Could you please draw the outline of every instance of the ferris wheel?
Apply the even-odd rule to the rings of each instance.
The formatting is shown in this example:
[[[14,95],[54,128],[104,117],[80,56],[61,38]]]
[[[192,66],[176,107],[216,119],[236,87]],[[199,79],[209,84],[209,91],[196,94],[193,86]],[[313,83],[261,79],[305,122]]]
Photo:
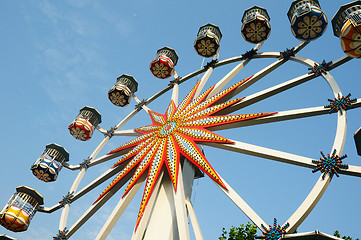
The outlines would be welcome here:
[[[5,228],[17,232],[26,231],[36,211],[47,213],[62,210],[58,232],[54,239],[68,239],[123,187],[125,192],[95,239],[105,239],[130,203],[143,184],[144,188],[132,239],[190,239],[188,217],[190,218],[196,239],[204,239],[191,200],[193,179],[207,175],[234,204],[261,230],[263,239],[278,239],[284,234],[292,234],[312,211],[329,185],[334,175],[342,174],[361,177],[361,167],[344,164],[342,160],[347,156],[342,155],[346,137],[347,117],[346,110],[361,107],[361,101],[343,93],[329,71],[353,59],[361,57],[361,0],[341,6],[332,20],[333,29],[336,36],[340,37],[342,48],[347,55],[331,62],[324,61],[320,63],[298,55],[301,50],[324,33],[328,21],[317,0],[295,0],[288,11],[292,34],[303,43],[282,52],[261,52],[260,49],[269,36],[271,31],[270,18],[266,9],[256,6],[246,10],[242,18],[242,35],[246,41],[256,44],[254,48],[240,56],[222,60],[218,59],[222,32],[216,25],[208,24],[200,27],[194,44],[195,52],[205,58],[214,58],[203,68],[180,78],[175,70],[179,57],[174,49],[165,47],[158,50],[155,58],[149,66],[154,76],[163,79],[174,77],[167,86],[148,99],[140,100],[136,95],[138,84],[133,76],[122,74],[108,93],[109,100],[116,106],[124,107],[130,104],[132,97],[137,103],[136,108],[113,128],[106,130],[100,127],[101,115],[95,108],[85,106],[69,127],[69,133],[79,140],[88,141],[96,129],[106,136],[88,158],[78,165],[69,164],[69,153],[60,145],[53,143],[47,145],[42,155],[31,167],[33,174],[39,179],[45,182],[55,181],[62,167],[72,170],[80,170],[66,196],[54,207],[43,207],[43,197],[33,189],[24,186],[18,187],[16,192],[0,213],[0,222]],[[267,224],[215,169],[205,155],[202,145],[307,168],[321,173],[312,190],[284,224],[280,225],[276,221]],[[242,142],[236,139],[230,139],[217,134],[219,130],[232,129],[331,114],[337,115],[337,126],[332,148],[326,153],[322,152],[319,160]],[[239,114],[240,110],[268,99],[317,78],[323,78],[331,89],[333,98],[324,106],[273,112],[250,112]],[[241,96],[244,91],[289,61],[305,65],[310,71],[295,78],[247,96]],[[103,192],[73,225],[69,227],[67,222],[72,204],[109,179],[113,179]],[[258,61],[272,58],[274,62],[247,78],[235,83],[229,84],[250,61]],[[113,166],[80,190],[78,188],[88,169],[114,159],[118,159]],[[111,138],[129,136],[133,139],[103,156],[97,156]],[[122,129],[139,111],[145,111],[150,116],[151,124],[140,124],[136,129]],[[238,64],[210,88],[205,87],[213,72],[232,63]],[[167,92],[171,92],[171,97],[162,114],[152,110],[149,105]],[[183,99],[178,98],[182,83],[200,77]]]

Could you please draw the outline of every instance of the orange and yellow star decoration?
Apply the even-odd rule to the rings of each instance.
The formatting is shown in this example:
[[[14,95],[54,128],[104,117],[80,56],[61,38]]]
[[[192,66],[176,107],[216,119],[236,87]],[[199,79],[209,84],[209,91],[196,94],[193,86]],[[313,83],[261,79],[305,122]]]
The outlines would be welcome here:
[[[144,173],[148,170],[147,174],[147,178],[136,225],[137,228],[151,195],[160,173],[165,165],[174,187],[177,192],[177,183],[179,168],[180,155],[182,155],[222,187],[227,189],[216,172],[205,157],[197,145],[197,143],[208,142],[212,142],[224,144],[232,144],[233,142],[206,129],[207,128],[271,115],[275,113],[238,114],[240,115],[218,115],[214,116],[216,113],[241,101],[243,98],[236,99],[219,103],[225,97],[230,93],[249,80],[251,78],[247,78],[224,90],[213,96],[208,97],[214,86],[210,88],[198,97],[194,96],[199,85],[199,81],[195,86],[187,95],[177,107],[172,99],[164,115],[153,111],[148,111],[153,124],[133,129],[142,135],[126,143],[107,154],[112,154],[127,149],[131,149],[112,167],[114,167],[126,161],[129,161],[107,188],[103,192],[95,202],[100,199],[133,169],[136,168],[135,172],[131,178],[125,190],[124,197]]]

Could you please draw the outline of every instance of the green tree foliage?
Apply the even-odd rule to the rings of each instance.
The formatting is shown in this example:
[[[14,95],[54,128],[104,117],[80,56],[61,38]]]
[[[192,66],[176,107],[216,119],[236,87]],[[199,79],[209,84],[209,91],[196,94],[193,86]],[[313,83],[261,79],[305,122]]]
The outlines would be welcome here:
[[[228,233],[225,229],[224,227],[222,230],[222,234],[219,238],[219,240],[254,240],[257,230],[257,228],[255,224],[251,224],[249,221],[246,225],[243,224],[239,226],[241,227],[236,227],[232,226]]]
[[[334,236],[341,238],[341,235],[337,229],[334,233]],[[342,239],[348,240],[352,240],[352,237],[348,236],[343,236]],[[361,240],[358,238],[354,239],[357,240]]]

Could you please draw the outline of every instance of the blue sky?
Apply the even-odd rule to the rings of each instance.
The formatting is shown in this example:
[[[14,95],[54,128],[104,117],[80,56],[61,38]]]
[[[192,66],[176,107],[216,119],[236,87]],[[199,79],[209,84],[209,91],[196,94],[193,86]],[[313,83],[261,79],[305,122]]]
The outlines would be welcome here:
[[[26,185],[35,189],[44,196],[45,206],[53,206],[67,193],[78,172],[63,169],[55,183],[42,183],[31,174],[30,167],[49,143],[55,142],[65,147],[70,152],[70,163],[75,165],[88,157],[104,137],[97,131],[89,142],[82,142],[75,139],[68,133],[67,127],[85,105],[95,107],[102,115],[101,128],[108,129],[114,126],[133,109],[134,101],[126,108],[114,107],[107,98],[107,92],[122,73],[133,75],[139,83],[137,95],[140,99],[147,98],[167,85],[169,80],[155,79],[149,70],[149,64],[158,49],[164,46],[172,47],[178,52],[179,59],[176,69],[181,77],[202,67],[202,58],[196,54],[192,46],[199,27],[209,22],[219,26],[223,35],[220,52],[220,60],[240,55],[254,46],[245,42],[240,34],[240,20],[245,9],[257,5],[266,8],[271,18],[272,33],[260,51],[278,52],[299,44],[298,40],[293,37],[286,14],[291,2],[283,0],[235,1],[151,1],[147,0],[121,1],[108,0],[104,1],[79,0],[57,1],[4,1],[0,2],[1,53],[0,57],[2,84],[0,97],[2,136],[1,140],[2,164],[0,205],[5,205],[17,186]],[[320,173],[312,174],[311,170],[239,154],[216,150],[208,147],[204,152],[214,168],[246,201],[267,223],[272,224],[274,216],[281,223],[285,222],[305,198],[318,178]],[[336,115],[327,116],[249,127],[235,131],[222,131],[221,135],[241,141],[317,159],[321,152],[331,152],[336,128]],[[333,179],[323,197],[310,215],[299,228],[299,232],[318,230],[331,234],[336,230],[354,237],[360,237],[361,190],[361,178],[342,176]],[[205,239],[217,239],[223,228],[248,222],[247,218],[215,185],[209,178],[205,177],[195,181],[192,200]],[[327,105],[332,93],[322,77],[312,81],[243,110],[251,112],[269,112]],[[341,0],[337,1],[319,1],[329,20],[329,27],[321,38],[309,44],[299,55],[312,59],[317,62],[334,60],[344,55],[341,49],[339,39],[332,35],[331,19],[339,7],[350,1]],[[49,239],[56,234],[60,215],[59,211],[50,215],[40,213],[36,214],[27,232],[14,234],[1,227],[0,234],[4,233],[22,240],[35,239]],[[353,97],[361,97],[360,61],[356,59],[331,72],[344,94],[351,93]],[[306,73],[307,67],[295,63],[288,63],[244,92],[245,96]],[[93,239],[123,193],[121,189],[118,194],[72,238],[76,239]],[[344,162],[351,165],[360,165],[361,156],[357,156],[352,134],[361,126],[360,109],[348,111],[347,141],[344,151],[348,156]],[[135,223],[140,201],[140,195],[131,204],[112,232],[108,239],[129,239]],[[106,186],[107,182],[70,206],[69,227],[88,208]],[[234,83],[255,73],[273,61],[269,60],[254,60],[231,82]],[[80,187],[84,186],[115,163],[111,161],[89,169]],[[123,128],[128,129],[151,123],[150,119],[142,112]],[[163,113],[170,100],[170,92],[148,107]],[[114,137],[100,154],[105,154],[130,138]],[[208,85],[214,84],[231,69],[233,65],[224,67],[214,72]],[[193,79],[181,86],[181,96],[185,95],[197,80]]]

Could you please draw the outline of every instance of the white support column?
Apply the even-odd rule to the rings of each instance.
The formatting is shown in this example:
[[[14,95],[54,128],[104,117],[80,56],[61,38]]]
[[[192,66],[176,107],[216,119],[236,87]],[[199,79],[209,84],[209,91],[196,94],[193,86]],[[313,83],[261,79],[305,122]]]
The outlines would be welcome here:
[[[176,193],[173,189],[175,204],[176,214],[178,227],[178,231],[180,236],[180,240],[189,240],[190,238],[188,223],[188,220],[186,208],[185,197],[183,179],[181,164],[179,163],[178,184]]]
[[[141,219],[137,229],[133,234],[131,240],[137,240],[142,239],[143,235],[144,236],[149,219],[150,216],[153,209],[154,204],[156,197],[158,194],[160,189],[160,185],[163,180],[164,175],[164,171],[162,171],[159,176],[158,179],[158,181],[155,186],[153,190],[153,193],[150,198],[143,214],[143,215],[142,219]]]
[[[140,224],[146,224],[144,237],[142,238],[140,226],[139,225],[137,231],[141,233],[134,233],[137,235],[132,237],[132,240],[140,240],[138,239],[147,240],[162,239],[177,240],[184,239],[184,231],[186,231],[185,235],[189,235],[188,223],[183,221],[187,221],[187,216],[184,212],[185,209],[181,210],[177,210],[178,207],[185,208],[185,200],[183,200],[183,205],[177,206],[176,200],[173,193],[174,189],[173,185],[169,177],[163,177],[160,183],[160,187],[159,192],[153,192],[155,202],[152,210],[150,203],[148,203],[147,210],[151,209],[150,217],[148,222],[144,222],[143,218]],[[183,171],[180,168],[179,177],[183,177],[184,191],[184,197],[190,197],[194,175],[194,170],[188,160],[184,160]],[[181,219],[183,223],[178,223],[177,216],[181,211],[185,217]],[[178,191],[181,186],[178,180]],[[183,224],[183,226],[178,227],[179,224]],[[184,230],[184,226],[188,228],[187,230]],[[182,216],[179,216],[180,219]]]
[[[183,170],[182,168],[183,176],[183,181],[185,197],[187,200],[187,198],[190,199],[191,197],[194,180],[195,172],[195,168],[193,164],[191,163],[186,159],[184,159]]]
[[[179,240],[176,224],[175,211],[175,207],[173,197],[173,185],[169,177],[163,177],[161,184],[160,189],[155,199],[153,210],[152,210],[149,221],[146,228],[144,238],[141,240],[152,240],[156,239],[169,240]],[[140,240],[140,238],[136,238],[133,240]],[[150,205],[146,207],[151,207]]]

